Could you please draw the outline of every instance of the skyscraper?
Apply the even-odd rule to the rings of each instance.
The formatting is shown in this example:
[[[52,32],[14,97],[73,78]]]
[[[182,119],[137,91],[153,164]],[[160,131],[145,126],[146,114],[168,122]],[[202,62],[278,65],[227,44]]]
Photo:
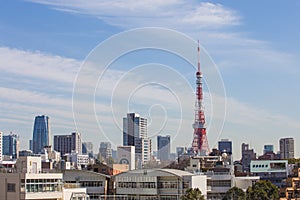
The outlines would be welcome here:
[[[33,130],[32,147],[32,151],[37,154],[42,152],[44,146],[48,146],[51,145],[51,137],[50,124],[50,120],[48,116],[43,115],[41,116],[36,116],[35,118]]]
[[[60,152],[62,157],[65,154],[75,152],[73,153],[82,154],[82,147],[81,134],[76,132],[74,132],[70,135],[58,135],[54,136],[54,150]]]
[[[111,143],[109,142],[101,142],[100,145],[99,152],[101,156],[103,159],[107,159],[111,157],[112,157],[112,152]]]
[[[94,147],[93,148],[93,143],[91,142],[82,142],[82,154],[87,155],[89,155],[89,157],[94,157],[93,149]]]
[[[227,139],[220,139],[222,140],[218,142],[218,150],[222,152],[220,153],[224,153],[224,152],[231,155],[232,153],[232,141],[230,141]]]
[[[140,117],[138,114],[134,113],[128,113],[126,118],[125,116],[123,119],[123,146],[135,146],[135,151],[136,161],[141,163],[142,164],[147,163],[145,162],[150,161],[151,153],[151,140],[148,138],[147,133],[147,119]]]
[[[166,136],[157,136],[157,142],[158,156],[157,156],[160,161],[165,161],[170,160],[170,136],[168,135]]]
[[[292,138],[281,138],[279,142],[280,150],[280,158],[283,159],[294,158],[294,139]]]
[[[12,134],[7,135],[3,135],[2,144],[3,145],[2,152],[3,155],[11,156],[12,159],[16,159],[18,157],[19,147],[19,139],[18,135],[14,134],[10,133]]]

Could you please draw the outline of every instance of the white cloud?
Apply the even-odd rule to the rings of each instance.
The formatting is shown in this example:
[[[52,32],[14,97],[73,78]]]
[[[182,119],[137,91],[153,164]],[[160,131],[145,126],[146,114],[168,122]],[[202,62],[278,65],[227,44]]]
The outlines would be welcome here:
[[[131,0],[127,1],[119,0],[116,1],[94,0],[87,1],[83,0],[28,0],[37,3],[49,5],[58,10],[68,12],[78,13],[96,16],[103,21],[114,26],[118,26],[124,28],[130,28],[146,26],[154,26],[174,28],[194,26],[195,29],[199,29],[204,27],[209,28],[219,28],[225,26],[239,24],[239,17],[236,12],[220,4],[215,4],[207,2],[203,2],[179,0],[147,0],[141,1]]]

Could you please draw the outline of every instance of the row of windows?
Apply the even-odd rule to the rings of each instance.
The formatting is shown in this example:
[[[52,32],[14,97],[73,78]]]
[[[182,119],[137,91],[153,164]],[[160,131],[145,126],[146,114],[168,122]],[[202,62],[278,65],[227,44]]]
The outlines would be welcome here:
[[[80,186],[83,187],[103,187],[103,181],[80,181]]]
[[[178,186],[177,182],[159,182],[158,184],[158,188],[178,188]]]
[[[207,180],[207,186],[216,187],[231,187],[231,180]]]
[[[56,184],[58,183],[50,184],[37,184],[33,183],[35,184],[26,184],[26,186],[25,188],[25,184],[21,184],[21,192],[25,192],[25,190],[26,188],[26,192],[30,193],[31,192],[58,192],[62,191],[62,184]]]
[[[267,168],[268,168],[268,167],[267,163],[266,165],[254,165],[251,167],[256,168],[265,168],[263,167]]]
[[[118,182],[118,187],[121,188],[156,188],[156,183],[154,182]]]
[[[58,183],[62,182],[62,179],[26,179],[26,183]],[[21,179],[21,183],[25,183],[25,179]]]

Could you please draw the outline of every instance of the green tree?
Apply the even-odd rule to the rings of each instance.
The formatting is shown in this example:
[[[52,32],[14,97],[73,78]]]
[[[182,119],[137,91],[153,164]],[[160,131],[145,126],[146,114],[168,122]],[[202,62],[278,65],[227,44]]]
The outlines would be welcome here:
[[[254,186],[248,188],[246,198],[247,196],[247,200],[254,200],[252,199],[259,200],[275,200],[279,199],[279,191],[277,187],[269,181],[261,180],[257,182],[253,185]]]
[[[245,200],[246,198],[246,194],[241,188],[235,187],[233,187],[226,192],[224,198],[223,196],[223,200]]]
[[[190,188],[186,190],[184,195],[181,198],[181,200],[204,200],[204,195],[203,197],[202,193],[199,188]]]

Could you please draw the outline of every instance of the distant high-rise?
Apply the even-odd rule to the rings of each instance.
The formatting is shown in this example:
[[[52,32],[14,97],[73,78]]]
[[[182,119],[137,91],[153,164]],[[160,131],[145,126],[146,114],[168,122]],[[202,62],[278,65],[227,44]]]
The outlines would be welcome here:
[[[253,149],[249,149],[249,145],[244,143],[242,145],[242,158],[241,160],[242,164],[243,172],[250,172],[250,166],[251,160],[255,160],[256,158],[256,154],[255,154]]]
[[[232,153],[232,141],[230,141],[227,139],[222,139],[222,140],[218,142],[218,149],[221,153],[225,153],[224,152],[231,155]]]
[[[101,142],[100,145],[99,151],[100,155],[103,159],[107,159],[112,157],[112,152],[111,143],[109,142]]]
[[[264,147],[263,154],[270,153],[274,153],[274,145],[264,145]]]
[[[43,115],[41,116],[36,116],[35,118],[33,130],[32,147],[32,151],[37,154],[41,153],[45,145],[46,146],[50,146],[51,144],[51,137],[50,124],[50,120],[48,116]]]
[[[147,133],[147,119],[140,117],[138,114],[134,113],[128,113],[126,118],[125,116],[123,119],[123,146],[135,146],[135,151],[136,161],[141,163],[142,164],[146,163],[146,162],[150,161],[151,153],[151,140],[148,138]]]
[[[85,154],[90,156],[88,157],[92,157],[94,156],[93,149],[93,143],[91,142],[82,142],[82,154]]]
[[[166,136],[157,136],[157,144],[158,156],[157,156],[160,161],[165,161],[170,160],[170,136],[168,135]]]
[[[2,144],[3,145],[2,152],[3,155],[11,156],[12,159],[14,159],[18,158],[19,146],[19,139],[18,135],[10,133],[12,134],[8,135],[3,135]]]
[[[2,161],[2,132],[0,132],[0,161]]]
[[[279,142],[280,150],[280,155],[281,159],[295,158],[294,157],[294,139],[292,138],[281,138]]]
[[[58,135],[54,136],[54,150],[60,152],[62,156],[65,154],[75,152],[73,153],[82,154],[82,147],[81,134],[76,132],[74,132],[70,135]]]

